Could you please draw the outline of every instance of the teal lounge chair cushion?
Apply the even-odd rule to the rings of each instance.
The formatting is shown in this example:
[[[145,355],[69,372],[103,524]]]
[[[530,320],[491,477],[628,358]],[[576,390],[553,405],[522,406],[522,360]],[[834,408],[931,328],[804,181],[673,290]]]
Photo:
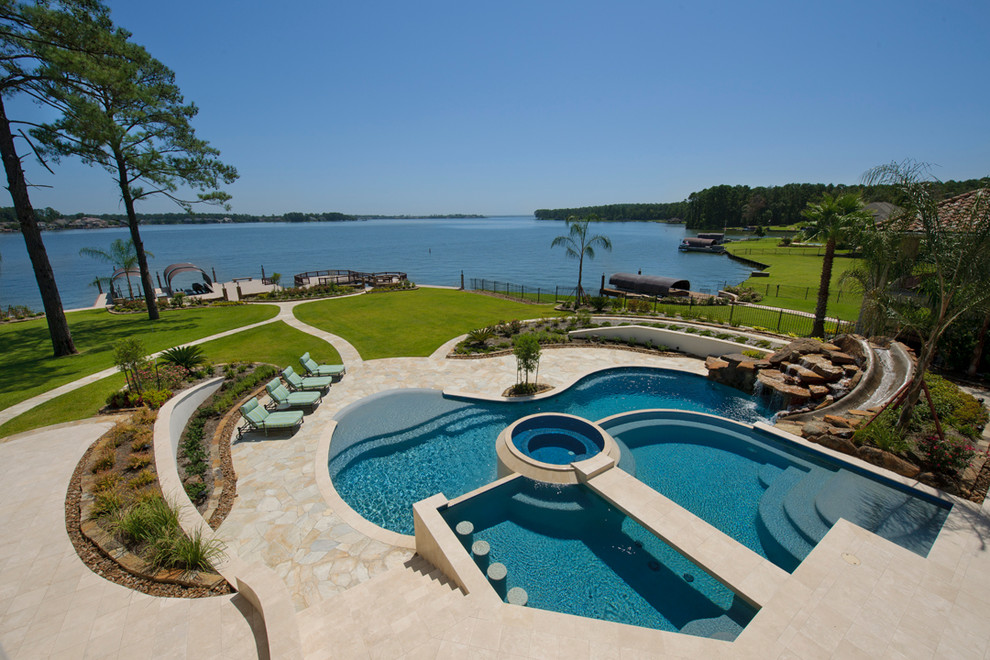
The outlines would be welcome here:
[[[322,393],[314,391],[307,391],[289,392],[279,379],[274,378],[266,385],[266,389],[278,409],[297,407],[308,407],[315,408],[316,404],[322,399]]]
[[[286,381],[293,390],[323,390],[331,386],[332,381],[332,377],[302,377],[295,373],[293,368],[290,366],[284,369],[282,374]]]
[[[302,411],[269,412],[258,402],[257,398],[253,398],[240,407],[240,412],[251,428],[264,430],[267,436],[268,430],[277,430],[291,428],[301,425],[303,416]]]
[[[307,351],[300,359],[300,363],[309,375],[322,377],[329,376],[333,377],[342,375],[347,372],[344,365],[328,365],[330,364],[318,365],[311,357]]]

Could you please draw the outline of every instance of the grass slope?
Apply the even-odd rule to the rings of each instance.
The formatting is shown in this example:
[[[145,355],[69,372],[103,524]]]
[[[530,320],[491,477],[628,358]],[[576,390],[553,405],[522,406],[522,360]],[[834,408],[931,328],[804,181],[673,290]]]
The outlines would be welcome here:
[[[726,246],[728,252],[769,265],[769,277],[751,277],[743,282],[742,286],[751,287],[765,295],[761,304],[814,313],[823,260],[819,255],[823,250],[815,248],[777,248],[778,238],[765,238],[757,241],[731,243]],[[845,257],[840,251],[834,259],[827,316],[856,321],[861,303],[861,294],[851,291],[852,283],[839,284],[844,272],[855,267],[858,261]],[[846,290],[836,302],[836,293],[841,289]],[[781,285],[779,296],[777,285]]]
[[[88,310],[66,314],[78,354],[57,358],[52,357],[50,340],[45,319],[0,326],[0,371],[4,376],[0,381],[0,410],[36,395],[100,370],[113,366],[112,347],[117,340],[128,337],[139,337],[149,354],[200,338],[271,318],[278,313],[278,308],[271,305],[244,305],[238,306],[177,310],[163,309],[159,321],[152,322],[143,314],[114,315],[102,310]]]
[[[282,367],[291,365],[299,369],[298,357],[308,350],[317,362],[334,364],[340,362],[340,357],[336,350],[324,341],[295,329],[280,321],[201,344],[207,359],[216,363],[243,362],[262,362],[274,364]],[[55,398],[30,410],[0,426],[0,438],[41,427],[96,416],[110,394],[124,386],[124,375],[119,373]]]
[[[561,315],[550,305],[530,305],[463,291],[424,288],[413,291],[374,294],[308,303],[294,308],[296,317],[308,324],[343,337],[353,344],[364,359],[413,356],[428,356],[441,345],[456,336],[501,320],[524,319]]]

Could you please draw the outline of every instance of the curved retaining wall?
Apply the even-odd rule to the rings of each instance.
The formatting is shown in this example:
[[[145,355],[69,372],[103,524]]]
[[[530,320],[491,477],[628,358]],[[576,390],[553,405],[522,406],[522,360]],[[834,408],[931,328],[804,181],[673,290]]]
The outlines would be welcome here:
[[[160,409],[154,428],[154,443],[155,465],[163,495],[178,506],[180,526],[188,536],[200,532],[204,539],[215,538],[216,534],[196,509],[183,488],[176,464],[177,449],[184,427],[197,408],[220,387],[223,378],[218,377],[207,381],[174,397]],[[265,623],[270,658],[302,658],[300,635],[290,594],[286,586],[270,568],[258,562],[247,563],[228,549],[226,560],[216,568],[221,575],[259,611]]]
[[[656,345],[662,344],[675,350],[699,357],[717,356],[729,353],[737,353],[747,349],[771,351],[786,345],[787,341],[773,340],[766,337],[749,335],[728,330],[722,331],[744,337],[764,339],[771,342],[772,346],[766,349],[761,349],[727,340],[690,333],[639,325],[628,325],[575,330],[568,333],[574,337],[611,337],[629,340],[634,339],[641,344],[649,341]]]

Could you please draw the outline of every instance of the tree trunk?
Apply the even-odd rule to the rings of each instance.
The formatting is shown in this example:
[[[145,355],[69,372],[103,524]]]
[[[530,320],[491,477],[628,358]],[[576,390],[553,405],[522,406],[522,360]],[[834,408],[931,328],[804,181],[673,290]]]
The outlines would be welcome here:
[[[55,358],[77,353],[73,342],[64,312],[54,276],[29,197],[24,173],[17,155],[9,123],[6,116],[2,98],[0,98],[0,151],[7,176],[8,186],[32,265],[44,308]]]
[[[579,258],[579,274],[578,285],[576,293],[575,310],[580,306],[582,296],[583,292],[582,284],[583,274],[583,253]]]
[[[121,155],[115,152],[115,156],[119,177],[118,182],[126,210],[131,237],[135,250],[138,262],[142,286],[147,307],[149,320],[158,320],[160,316],[156,299],[154,285],[150,275],[146,256],[140,234],[133,199],[131,195],[127,178],[127,167]]]
[[[990,312],[988,312],[984,318],[981,330],[978,335],[977,344],[974,350],[971,362],[966,373],[971,378],[976,376],[982,357],[987,334],[990,330]]]
[[[924,381],[924,376],[928,369],[936,351],[936,341],[931,340],[923,346],[916,366],[915,375],[909,387],[905,400],[901,407],[896,426],[897,430],[901,433],[905,433],[910,422],[913,409],[918,402]]]
[[[812,336],[824,339],[825,335],[824,325],[826,314],[828,297],[835,249],[835,239],[829,239],[826,245],[826,249],[823,262],[817,302],[812,332]]]

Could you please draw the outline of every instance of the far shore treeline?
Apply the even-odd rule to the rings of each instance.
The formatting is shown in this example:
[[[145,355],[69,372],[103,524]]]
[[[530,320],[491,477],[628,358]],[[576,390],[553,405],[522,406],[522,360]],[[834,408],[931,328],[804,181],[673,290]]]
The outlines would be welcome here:
[[[336,212],[304,213],[299,212],[290,212],[281,214],[265,215],[227,213],[159,213],[137,214],[140,223],[144,225],[283,222],[297,223],[355,221],[377,219],[464,219],[482,218],[486,216],[467,214],[424,215],[352,215]],[[122,227],[127,226],[126,214],[94,214],[78,213],[67,215],[49,207],[35,210],[40,228],[51,230],[64,229]],[[0,207],[0,231],[19,231],[19,225],[13,207]]]
[[[670,203],[619,204],[555,209],[539,209],[534,212],[537,219],[564,220],[571,216],[583,217],[594,214],[604,221],[641,221],[684,222],[687,229],[719,229],[723,227],[770,226],[790,225],[802,219],[800,214],[810,201],[819,200],[823,194],[839,195],[852,192],[862,194],[865,202],[886,202],[901,206],[905,205],[898,191],[892,186],[867,186],[857,185],[794,183],[781,186],[759,187],[720,185],[692,193],[685,201]],[[948,197],[986,186],[986,180],[971,179],[963,181],[948,181],[941,183],[942,195]]]

